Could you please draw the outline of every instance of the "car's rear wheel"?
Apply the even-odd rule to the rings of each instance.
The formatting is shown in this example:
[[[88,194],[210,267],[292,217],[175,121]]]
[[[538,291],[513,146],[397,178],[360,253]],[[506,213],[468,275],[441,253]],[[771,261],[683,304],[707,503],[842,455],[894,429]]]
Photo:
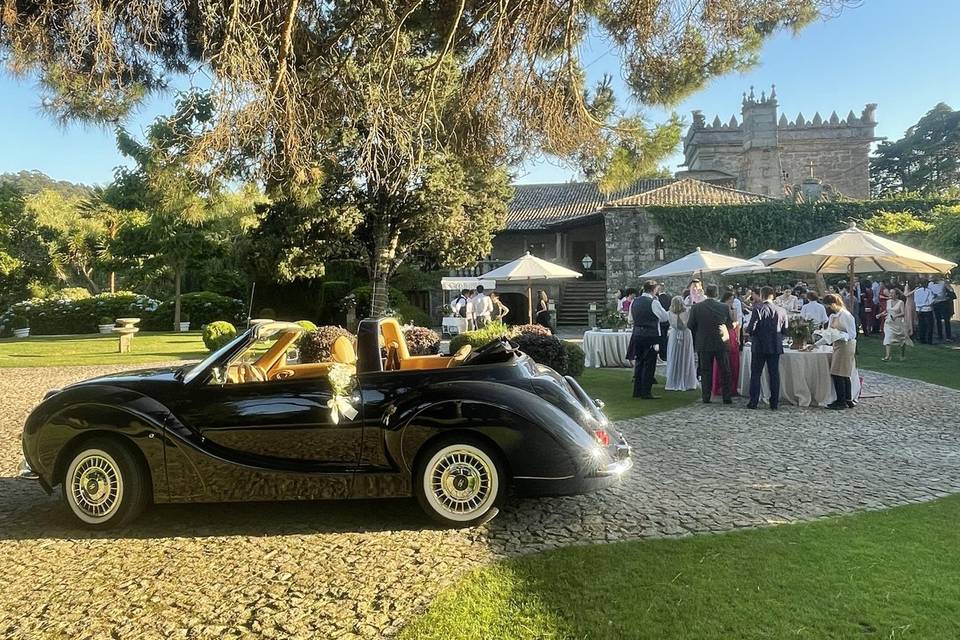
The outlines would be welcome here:
[[[64,502],[76,518],[84,525],[91,528],[110,528],[127,524],[141,513],[149,501],[149,482],[146,470],[128,447],[112,439],[98,438],[83,443],[73,451],[69,460],[61,489]]]
[[[446,526],[466,527],[481,523],[496,515],[506,489],[506,478],[497,453],[490,446],[478,441],[468,440],[456,441],[446,440],[429,447],[421,458],[421,463],[415,473],[415,486],[417,499],[424,511],[434,520]]]

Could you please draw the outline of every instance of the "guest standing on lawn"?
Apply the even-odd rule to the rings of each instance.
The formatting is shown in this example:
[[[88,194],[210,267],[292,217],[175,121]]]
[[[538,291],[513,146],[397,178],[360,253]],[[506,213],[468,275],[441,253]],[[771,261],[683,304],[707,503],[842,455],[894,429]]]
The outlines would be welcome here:
[[[706,299],[691,308],[688,325],[694,337],[694,344],[700,362],[702,401],[710,404],[713,373],[713,363],[717,361],[724,404],[732,404],[729,354],[730,314],[729,307],[716,299],[719,292],[717,285],[711,284],[706,287]]]
[[[828,324],[829,328],[841,331],[841,338],[833,343],[833,353],[831,359],[830,373],[837,397],[835,401],[826,407],[830,409],[840,410],[854,407],[851,378],[855,365],[855,360],[857,329],[854,317],[844,306],[842,299],[838,295],[830,294],[824,297],[825,307],[831,314]]]
[[[658,349],[659,360],[663,362],[667,362],[667,357],[669,346],[669,332],[670,326],[669,322],[661,322],[660,329],[661,334]],[[658,282],[658,299],[663,309],[670,309],[672,302],[672,297],[666,291],[666,287],[664,282]]]
[[[751,336],[751,374],[748,409],[758,409],[762,383],[762,370],[766,367],[769,379],[770,394],[769,405],[772,410],[776,410],[779,405],[780,379],[779,364],[780,356],[783,352],[783,334],[788,328],[788,319],[784,310],[773,303],[774,293],[772,287],[764,286],[760,293],[763,302],[755,306],[746,332]]]
[[[657,357],[656,348],[660,340],[660,322],[669,321],[669,315],[663,308],[656,296],[658,285],[656,281],[650,280],[643,284],[641,296],[634,300],[630,310],[633,323],[631,339],[627,352],[633,354],[635,359],[634,389],[633,396],[644,399],[659,399],[652,394]]]
[[[735,296],[732,291],[726,291],[720,301],[729,308],[729,321],[728,325],[729,333],[728,347],[729,351],[730,383],[732,395],[739,395],[740,357],[740,346],[739,337],[741,320],[734,305]],[[714,363],[711,394],[719,397],[722,393],[718,364]]]
[[[913,293],[914,302],[917,310],[918,320],[918,327],[917,331],[918,341],[923,344],[932,344],[933,340],[933,331],[934,317],[933,306],[935,297],[933,292],[930,289],[926,280],[921,280],[918,287]]]
[[[684,391],[696,389],[698,384],[693,342],[693,337],[687,325],[689,312],[685,308],[682,297],[676,295],[670,303],[669,324],[665,391]]]
[[[906,305],[903,294],[897,289],[893,289],[889,295],[884,316],[884,335],[883,344],[885,348],[885,354],[882,361],[889,361],[891,357],[891,346],[900,346],[900,360],[904,361],[906,346],[913,344],[908,334],[905,318]]]

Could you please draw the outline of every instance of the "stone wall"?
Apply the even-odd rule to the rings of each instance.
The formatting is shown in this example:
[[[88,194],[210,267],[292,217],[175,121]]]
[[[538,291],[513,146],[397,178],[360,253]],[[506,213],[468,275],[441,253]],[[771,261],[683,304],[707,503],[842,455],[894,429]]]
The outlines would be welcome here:
[[[826,184],[830,185],[844,197],[860,199],[869,198],[869,142],[852,140],[841,142],[834,140],[810,140],[782,141],[780,151],[781,163],[786,176],[787,184],[797,183],[810,175],[810,163],[813,163],[814,175]]]
[[[661,264],[655,260],[655,244],[656,236],[662,233],[661,229],[646,213],[643,209],[633,208],[624,208],[604,212],[607,261],[607,283],[608,297],[612,299],[619,288],[638,287],[640,283],[639,276]]]

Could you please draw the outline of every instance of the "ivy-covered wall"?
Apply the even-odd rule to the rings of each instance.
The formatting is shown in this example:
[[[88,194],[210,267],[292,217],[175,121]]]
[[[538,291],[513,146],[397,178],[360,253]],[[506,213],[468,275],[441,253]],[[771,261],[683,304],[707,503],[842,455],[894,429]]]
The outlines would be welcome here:
[[[666,240],[666,261],[674,260],[698,248],[729,254],[729,238],[737,238],[737,255],[748,258],[768,249],[781,250],[845,228],[850,221],[859,222],[883,212],[910,212],[923,221],[937,205],[956,204],[957,201],[934,199],[888,200],[827,202],[814,204],[795,204],[781,201],[742,205],[702,206],[653,206],[644,209]]]

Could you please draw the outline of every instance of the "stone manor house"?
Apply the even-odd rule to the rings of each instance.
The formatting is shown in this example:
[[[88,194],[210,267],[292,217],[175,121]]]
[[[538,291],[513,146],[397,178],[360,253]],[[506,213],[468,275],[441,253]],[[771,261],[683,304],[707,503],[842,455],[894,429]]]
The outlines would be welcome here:
[[[725,123],[717,116],[709,124],[700,111],[693,111],[693,121],[683,140],[684,167],[674,178],[642,180],[621,191],[603,194],[593,182],[516,185],[505,228],[494,238],[492,254],[472,268],[457,271],[455,275],[480,275],[528,252],[584,273],[583,278],[541,286],[556,305],[555,322],[560,325],[587,325],[587,306],[592,302],[608,304],[619,287],[638,286],[640,274],[677,257],[666,243],[660,230],[646,212],[644,207],[659,205],[708,205],[752,203],[781,198],[791,198],[811,183],[817,183],[817,193],[832,193],[858,200],[869,196],[868,156],[874,137],[876,104],[868,104],[858,116],[851,111],[843,120],[835,112],[825,119],[818,113],[808,120],[800,113],[793,121],[779,113],[775,90],[757,97],[752,89],[743,96],[740,121],[735,116]],[[523,322],[527,309],[525,288],[502,282],[496,287],[512,311],[509,322]],[[725,252],[727,247],[703,247]]]

